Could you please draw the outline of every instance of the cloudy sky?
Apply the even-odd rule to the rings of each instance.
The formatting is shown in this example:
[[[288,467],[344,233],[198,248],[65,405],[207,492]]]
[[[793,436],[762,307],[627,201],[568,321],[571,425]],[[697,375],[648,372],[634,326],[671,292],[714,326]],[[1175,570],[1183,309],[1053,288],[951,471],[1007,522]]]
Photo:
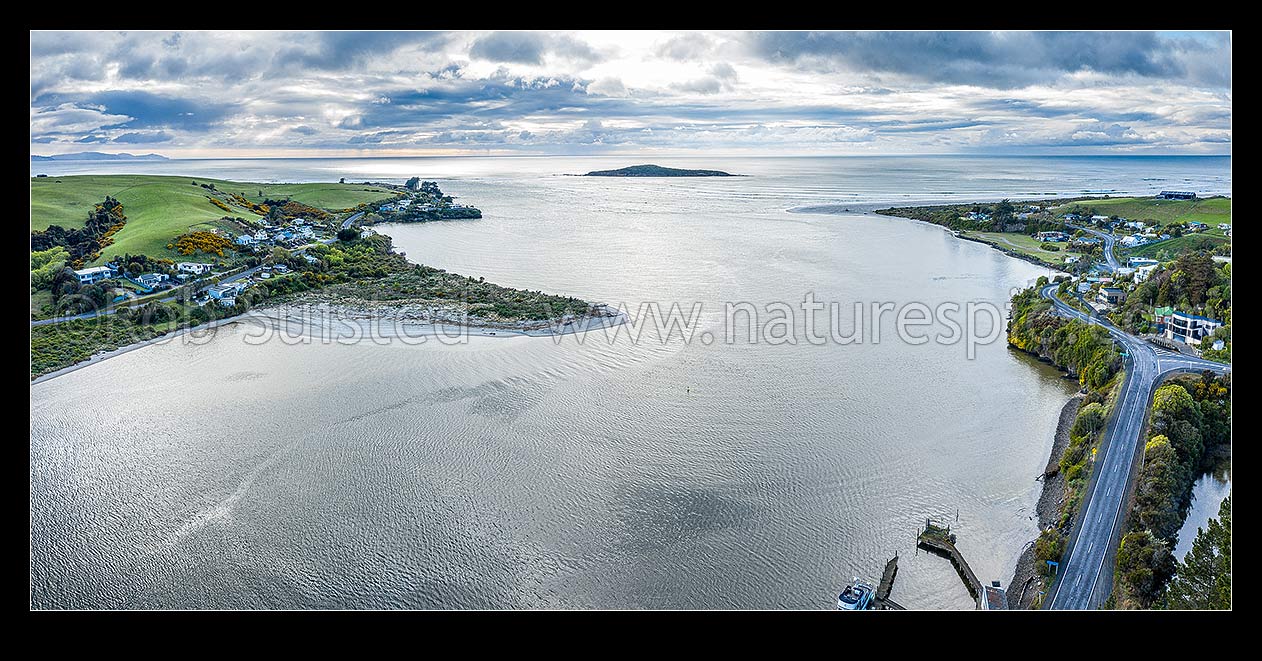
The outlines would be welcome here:
[[[1231,38],[1226,32],[990,32],[898,33],[490,32],[425,33],[360,32],[31,32],[31,153],[154,151],[176,157],[510,153],[713,152],[736,153],[1150,153],[1231,154]]]

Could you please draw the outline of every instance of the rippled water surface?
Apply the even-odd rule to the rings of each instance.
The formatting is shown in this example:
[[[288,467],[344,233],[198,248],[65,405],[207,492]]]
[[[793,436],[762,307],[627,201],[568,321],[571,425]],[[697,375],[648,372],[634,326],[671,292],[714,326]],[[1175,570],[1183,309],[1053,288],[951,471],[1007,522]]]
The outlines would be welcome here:
[[[638,343],[594,333],[578,338],[472,337],[466,344],[248,344],[242,327],[228,327],[209,341],[150,346],[33,386],[31,400],[31,573],[33,606],[44,608],[831,608],[837,590],[854,575],[876,579],[891,553],[903,554],[893,597],[914,608],[972,608],[972,603],[946,559],[914,553],[913,534],[926,515],[949,519],[978,577],[1007,581],[1023,544],[1037,534],[1032,511],[1059,410],[1075,386],[1049,368],[994,341],[969,360],[963,345],[907,344],[894,339],[894,320],[886,316],[879,343],[724,344],[724,302],[839,301],[849,331],[852,302],[995,302],[1047,271],[928,225],[856,213],[788,213],[793,207],[951,197],[1172,187],[1230,191],[1226,159],[656,159],[662,165],[704,165],[752,175],[736,179],[596,179],[556,176],[639,161],[518,158],[315,161],[215,161],[127,164],[125,170],[276,181],[430,178],[485,213],[482,220],[383,227],[410,259],[507,285],[574,295],[635,309],[643,302],[702,304],[700,325],[721,340],[708,345],[646,331]],[[31,170],[66,175],[79,166],[40,162]],[[123,165],[91,164],[93,172],[125,171]]]

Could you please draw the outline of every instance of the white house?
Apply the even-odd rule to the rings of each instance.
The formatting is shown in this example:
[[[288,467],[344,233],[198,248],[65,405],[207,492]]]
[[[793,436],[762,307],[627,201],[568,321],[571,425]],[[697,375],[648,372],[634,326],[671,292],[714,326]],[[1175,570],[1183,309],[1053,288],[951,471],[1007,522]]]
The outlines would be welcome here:
[[[1139,257],[1131,257],[1128,261],[1128,266],[1135,268],[1145,267],[1146,266],[1157,265],[1158,261],[1154,259]]]
[[[226,298],[230,299],[235,297],[240,291],[240,287],[234,283],[228,284],[221,284],[210,287],[206,290],[212,299],[222,300]]]
[[[108,266],[100,266],[73,271],[81,284],[90,284],[108,278],[113,277],[114,273]]]
[[[1223,322],[1184,312],[1175,311],[1171,316],[1170,322],[1166,327],[1166,338],[1182,342],[1195,347],[1200,344],[1202,339],[1212,334],[1214,330],[1222,326]]]
[[[1091,217],[1091,221],[1097,224],[1102,224],[1109,221],[1109,217],[1102,215],[1094,215]]]
[[[212,265],[207,263],[185,262],[177,263],[177,270],[182,273],[187,273],[195,275],[200,275],[211,272]]]
[[[251,236],[246,234],[241,235],[236,237],[234,241],[237,245],[246,246],[251,246],[255,243],[255,239]]]
[[[162,282],[169,280],[169,275],[158,273],[148,273],[140,275],[136,279],[137,282],[146,287],[151,288]]]
[[[1134,278],[1134,282],[1138,284],[1147,280],[1158,267],[1157,263],[1148,265],[1142,266],[1135,268]]]
[[[1074,264],[1081,260],[1079,256],[1070,255],[1065,257],[1065,264]]]

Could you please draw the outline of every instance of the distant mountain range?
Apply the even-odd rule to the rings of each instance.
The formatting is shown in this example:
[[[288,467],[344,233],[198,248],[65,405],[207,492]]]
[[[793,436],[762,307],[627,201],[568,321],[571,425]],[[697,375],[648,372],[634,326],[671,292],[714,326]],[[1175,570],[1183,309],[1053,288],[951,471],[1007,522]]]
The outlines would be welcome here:
[[[80,152],[76,153],[60,154],[51,156],[31,155],[30,160],[33,162],[90,160],[94,161],[113,160],[169,160],[167,157],[153,153],[141,155],[135,155],[127,153]]]
[[[655,165],[636,165],[614,170],[593,171],[582,176],[629,177],[693,177],[716,176],[739,176],[716,170],[702,170],[669,168]]]

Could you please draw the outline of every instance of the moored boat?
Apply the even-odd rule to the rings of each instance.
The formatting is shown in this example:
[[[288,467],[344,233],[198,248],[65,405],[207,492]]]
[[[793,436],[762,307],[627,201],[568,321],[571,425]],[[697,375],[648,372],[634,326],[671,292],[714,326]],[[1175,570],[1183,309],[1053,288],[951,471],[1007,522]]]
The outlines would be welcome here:
[[[852,583],[846,586],[837,598],[837,610],[866,610],[871,606],[876,590],[870,585],[861,581],[857,576]]]

